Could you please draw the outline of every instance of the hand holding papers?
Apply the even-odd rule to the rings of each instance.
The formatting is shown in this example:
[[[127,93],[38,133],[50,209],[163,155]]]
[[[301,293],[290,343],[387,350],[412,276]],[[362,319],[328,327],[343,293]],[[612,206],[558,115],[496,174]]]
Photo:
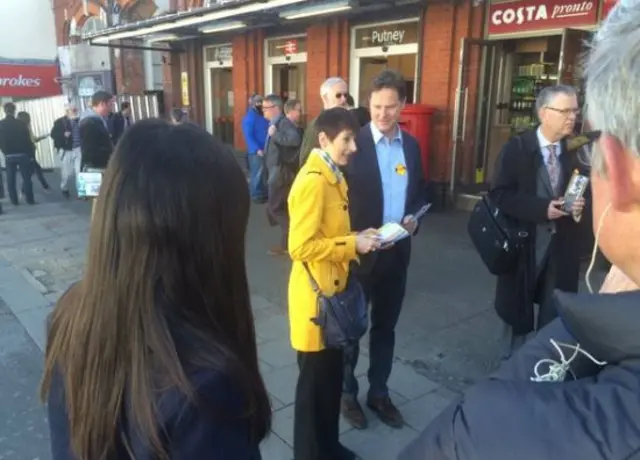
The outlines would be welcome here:
[[[430,208],[432,204],[427,204],[420,209],[415,215],[405,217],[405,221],[407,221],[404,226],[394,222],[387,223],[378,229],[378,236],[380,243],[384,246],[389,246],[411,235],[411,229],[415,230],[419,221]]]

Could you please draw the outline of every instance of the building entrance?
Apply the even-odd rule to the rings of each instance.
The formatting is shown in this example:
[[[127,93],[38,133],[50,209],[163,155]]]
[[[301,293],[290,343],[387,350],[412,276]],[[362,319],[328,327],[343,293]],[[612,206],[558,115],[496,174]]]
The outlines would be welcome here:
[[[232,50],[231,45],[205,47],[205,104],[207,128],[215,137],[227,144],[234,145],[234,118],[233,114],[235,102],[233,90],[232,63]]]

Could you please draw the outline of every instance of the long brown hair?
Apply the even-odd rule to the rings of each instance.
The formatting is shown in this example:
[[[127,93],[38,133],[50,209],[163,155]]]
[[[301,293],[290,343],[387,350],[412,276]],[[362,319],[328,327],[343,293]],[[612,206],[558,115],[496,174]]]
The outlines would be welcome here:
[[[267,392],[259,373],[255,336],[245,264],[245,239],[250,202],[245,177],[232,153],[201,129],[192,124],[172,125],[160,120],[144,120],[132,126],[121,139],[105,173],[90,234],[86,275],[55,307],[50,323],[41,398],[48,399],[53,377],[61,375],[69,420],[71,448],[81,460],[102,460],[112,455],[121,440],[118,425],[125,410],[130,419],[126,421],[150,444],[158,456],[168,458],[162,447],[156,402],[159,392],[172,386],[192,398],[196,396],[188,377],[189,369],[210,368],[231,377],[245,393],[245,410],[236,416],[249,418],[253,440],[257,444],[270,430],[271,414]]]

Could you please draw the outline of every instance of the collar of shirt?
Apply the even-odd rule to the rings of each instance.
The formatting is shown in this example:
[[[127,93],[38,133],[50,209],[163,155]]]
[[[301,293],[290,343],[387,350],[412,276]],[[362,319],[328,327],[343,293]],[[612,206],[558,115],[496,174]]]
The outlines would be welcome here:
[[[556,156],[558,157],[562,154],[562,150],[560,140],[554,143],[548,140],[542,133],[540,126],[536,132],[537,137],[540,147],[541,152],[546,163],[548,162],[549,152],[548,146],[555,145],[556,147]]]
[[[396,123],[396,131],[395,135],[391,138],[389,138],[382,133],[375,125],[373,122],[370,122],[370,126],[374,142],[374,144],[378,144],[381,140],[385,139],[388,144],[392,141],[398,140],[402,146],[403,140],[402,131]]]
[[[339,168],[331,158],[328,153],[320,149],[315,148],[311,153],[315,152],[328,166],[335,175],[338,183],[343,179],[343,174]]]

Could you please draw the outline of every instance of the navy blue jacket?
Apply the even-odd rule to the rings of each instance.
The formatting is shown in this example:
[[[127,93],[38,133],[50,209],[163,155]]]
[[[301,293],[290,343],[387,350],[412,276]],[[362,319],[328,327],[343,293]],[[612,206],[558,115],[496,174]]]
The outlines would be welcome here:
[[[229,378],[210,370],[205,370],[188,374],[196,390],[197,400],[190,403],[178,390],[169,390],[160,395],[158,403],[160,415],[158,422],[160,432],[164,431],[163,442],[172,460],[260,460],[261,456],[257,445],[250,442],[250,434],[249,424],[245,418],[234,417],[230,414],[239,414],[244,406],[242,394]],[[52,450],[52,460],[77,460],[70,450],[69,429],[63,387],[60,375],[53,380],[48,402],[48,408]],[[135,435],[135,430],[128,428],[125,416],[120,429],[126,433],[136,460],[151,460],[155,458],[143,440]],[[113,459],[122,460],[131,459],[121,443],[117,448]]]
[[[464,396],[441,414],[398,456],[399,460],[640,460],[640,335],[638,331],[640,320],[640,291],[627,293],[595,295],[555,294],[560,318],[542,330],[489,379],[472,387]],[[572,345],[578,344],[595,358],[608,364],[600,367],[581,355],[570,367],[576,378],[567,378],[564,382],[540,383],[531,381],[535,364],[542,358],[558,359],[558,354],[549,339]],[[562,349],[567,359],[573,354],[571,349]]]

